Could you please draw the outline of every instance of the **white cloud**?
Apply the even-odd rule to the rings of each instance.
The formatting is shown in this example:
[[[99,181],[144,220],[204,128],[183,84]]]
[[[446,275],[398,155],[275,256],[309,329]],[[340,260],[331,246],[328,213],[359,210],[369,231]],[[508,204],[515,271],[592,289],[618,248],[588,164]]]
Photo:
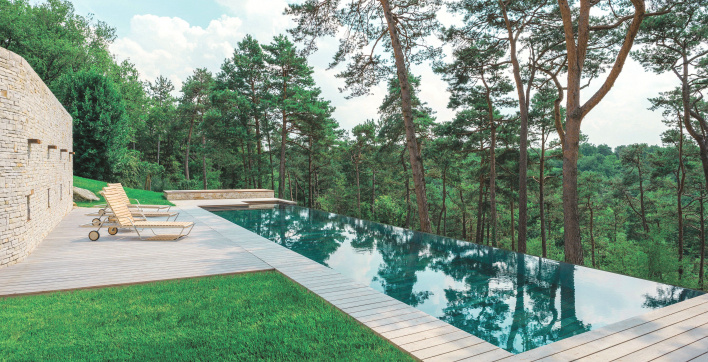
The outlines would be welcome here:
[[[182,83],[196,68],[205,67],[213,72],[217,71],[224,59],[232,54],[235,46],[245,35],[242,29],[244,24],[240,18],[223,15],[217,19],[211,21],[207,27],[192,26],[184,20],[179,18],[162,17],[149,15],[136,15],[131,19],[130,33],[126,36],[118,39],[111,45],[111,50],[119,60],[128,59],[135,64],[143,79],[151,81],[161,75],[166,76],[174,82],[176,89],[180,89]]]
[[[662,123],[661,112],[654,112],[647,109],[651,106],[647,98],[657,97],[660,92],[669,91],[677,86],[676,77],[670,74],[657,75],[653,73],[645,71],[638,62],[629,59],[614,86],[597,107],[591,111],[584,121],[581,130],[589,136],[590,142],[597,144],[605,143],[613,147],[635,143],[661,144],[661,133],[668,128]],[[582,95],[587,99],[599,88],[606,75],[602,75],[599,80],[595,80],[591,89],[583,91]]]
[[[282,14],[288,5],[285,0],[215,0],[218,4],[224,7],[233,15],[243,19],[244,23],[244,27],[249,33],[254,35],[259,41],[266,42],[274,36],[285,32],[292,24],[290,18]]]

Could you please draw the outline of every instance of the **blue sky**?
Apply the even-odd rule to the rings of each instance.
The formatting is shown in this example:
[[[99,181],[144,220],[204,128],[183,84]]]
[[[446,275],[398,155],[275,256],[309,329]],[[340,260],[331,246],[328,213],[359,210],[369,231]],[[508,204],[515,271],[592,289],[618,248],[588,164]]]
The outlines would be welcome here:
[[[275,34],[283,33],[292,23],[282,13],[287,4],[286,0],[206,0],[202,1],[130,0],[116,1],[94,0],[73,0],[77,13],[83,15],[91,14],[117,28],[118,39],[110,48],[120,62],[126,58],[136,65],[144,80],[154,80],[159,74],[170,78],[179,90],[183,80],[197,68],[205,67],[216,73],[224,59],[231,54],[236,43],[249,33],[263,43],[269,42]],[[660,134],[665,129],[659,113],[648,111],[649,103],[646,98],[657,96],[660,91],[670,90],[676,83],[672,75],[657,75],[645,72],[636,62],[630,60],[613,89],[598,107],[584,120],[582,129],[594,144],[606,143],[611,146],[641,142],[660,145]],[[310,64],[314,66],[316,81],[323,90],[323,95],[337,107],[335,117],[343,128],[348,129],[370,118],[377,118],[377,109],[385,92],[383,83],[372,90],[374,95],[347,100],[337,89],[343,86],[342,80],[335,78],[336,70],[325,70],[336,48],[336,39],[327,39],[320,42],[320,51],[309,58]],[[454,112],[446,108],[448,95],[445,83],[431,71],[428,64],[411,69],[416,74],[422,76],[423,89],[420,96],[436,113],[438,120],[444,121],[453,118]],[[592,88],[583,92],[586,99],[601,83],[596,80]],[[455,21],[447,14],[439,14],[446,21]]]

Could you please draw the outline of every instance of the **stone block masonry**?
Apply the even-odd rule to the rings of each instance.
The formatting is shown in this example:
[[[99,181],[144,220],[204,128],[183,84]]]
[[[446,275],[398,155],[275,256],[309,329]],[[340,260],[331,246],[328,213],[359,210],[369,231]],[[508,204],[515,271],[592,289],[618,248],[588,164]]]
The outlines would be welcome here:
[[[274,191],[265,189],[231,189],[229,190],[165,190],[164,194],[167,200],[175,201],[176,200],[206,200],[229,199],[243,199],[266,198],[274,198]]]
[[[0,47],[0,268],[20,261],[32,252],[37,245],[72,209],[73,169],[73,157],[72,118],[27,62],[17,54]]]

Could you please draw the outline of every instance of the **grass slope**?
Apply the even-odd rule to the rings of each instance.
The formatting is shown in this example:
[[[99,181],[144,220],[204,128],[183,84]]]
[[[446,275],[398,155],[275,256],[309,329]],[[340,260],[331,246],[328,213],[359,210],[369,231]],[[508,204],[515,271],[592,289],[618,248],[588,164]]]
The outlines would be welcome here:
[[[167,205],[174,205],[163,197],[165,196],[161,193],[137,189],[125,188],[126,192],[132,203],[136,202],[132,199],[137,199],[142,204]],[[88,179],[76,176],[73,176],[74,186],[92,191],[100,198],[100,201],[92,202],[77,202],[77,205],[81,207],[91,207],[100,204],[105,204],[105,200],[103,198],[98,192],[108,184],[105,182]]]
[[[179,280],[138,285],[55,293],[42,295],[0,299],[0,360],[220,360],[253,361],[257,360],[384,361],[414,360],[323,300],[276,272],[262,272],[237,275]]]

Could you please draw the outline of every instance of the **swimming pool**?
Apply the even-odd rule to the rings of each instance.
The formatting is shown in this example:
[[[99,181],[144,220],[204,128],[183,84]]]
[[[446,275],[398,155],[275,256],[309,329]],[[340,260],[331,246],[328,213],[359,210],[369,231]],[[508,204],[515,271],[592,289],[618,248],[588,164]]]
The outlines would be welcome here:
[[[519,353],[635,316],[703,294],[698,291],[662,284],[471,243],[296,206],[281,205],[272,209],[220,211],[214,213],[253,232],[416,308],[451,324],[510,352]]]

